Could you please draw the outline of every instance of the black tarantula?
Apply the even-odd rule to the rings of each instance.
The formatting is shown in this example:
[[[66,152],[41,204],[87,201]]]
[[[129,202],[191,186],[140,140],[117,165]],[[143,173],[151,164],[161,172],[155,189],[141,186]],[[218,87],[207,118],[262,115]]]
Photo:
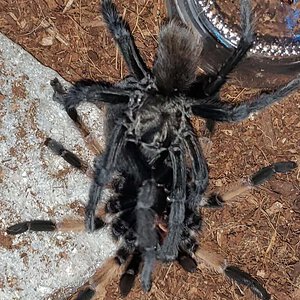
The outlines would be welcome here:
[[[274,173],[285,173],[296,167],[295,163],[289,161],[276,163],[262,169],[250,177],[248,182],[234,190],[223,194],[212,194],[205,196],[208,183],[208,167],[190,120],[191,116],[198,116],[210,121],[233,122],[243,120],[253,113],[281,100],[300,87],[300,76],[272,93],[262,94],[251,101],[235,105],[220,101],[219,91],[226,81],[228,75],[248,52],[254,39],[251,4],[249,0],[241,0],[241,38],[236,49],[215,75],[205,76],[197,76],[196,71],[201,51],[201,47],[191,30],[177,21],[171,21],[160,30],[158,49],[153,69],[149,70],[142,59],[136,47],[128,25],[118,14],[115,5],[109,0],[102,0],[102,15],[124,57],[131,75],[115,84],[101,82],[79,81],[66,92],[57,79],[51,82],[55,92],[53,98],[63,104],[68,114],[97,153],[93,174],[93,181],[90,189],[85,221],[65,220],[57,224],[51,221],[35,220],[15,224],[7,229],[8,234],[17,234],[30,230],[37,231],[66,230],[96,230],[110,224],[113,237],[119,242],[120,246],[114,257],[107,260],[86,283],[70,299],[91,299],[104,293],[106,284],[117,274],[122,274],[120,280],[120,293],[127,296],[132,287],[135,279],[141,268],[141,281],[144,291],[149,291],[151,287],[151,275],[156,261],[164,262],[177,260],[184,269],[191,272],[197,268],[196,259],[202,259],[216,270],[239,283],[248,286],[259,299],[270,299],[270,295],[257,280],[236,267],[228,265],[222,259],[199,246],[197,242],[197,234],[201,231],[201,223],[200,207],[221,207],[223,203],[246,190],[258,185],[269,179]],[[76,107],[82,102],[91,102],[99,106],[106,103],[106,148],[103,153],[95,140],[89,139],[89,131],[77,114]],[[72,165],[86,172],[88,167],[74,154],[66,149],[58,142],[49,138],[45,144]],[[106,203],[102,203],[103,191],[108,184],[116,192]]]

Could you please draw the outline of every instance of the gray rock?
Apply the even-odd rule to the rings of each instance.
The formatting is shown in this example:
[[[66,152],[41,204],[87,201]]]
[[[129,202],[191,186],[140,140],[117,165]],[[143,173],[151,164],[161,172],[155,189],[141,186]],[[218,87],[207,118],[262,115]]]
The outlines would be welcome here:
[[[14,237],[11,242],[4,232],[7,227],[17,222],[34,219],[48,219],[59,221],[66,217],[81,217],[75,207],[83,207],[88,197],[90,179],[78,171],[73,169],[59,157],[55,156],[43,145],[45,138],[50,137],[57,140],[92,164],[94,155],[88,151],[80,135],[60,105],[52,101],[52,89],[49,83],[56,76],[65,83],[56,72],[42,65],[35,58],[0,33],[0,155],[1,159],[0,172],[0,213],[1,217],[0,230],[0,300],[23,299],[47,299],[56,289],[75,287],[86,281],[96,267],[116,249],[106,230],[91,234],[85,233],[76,234],[70,233],[27,233]],[[80,112],[96,132],[101,140],[103,128],[103,115],[92,106],[84,105]],[[77,203],[74,207],[70,206],[73,202]]]

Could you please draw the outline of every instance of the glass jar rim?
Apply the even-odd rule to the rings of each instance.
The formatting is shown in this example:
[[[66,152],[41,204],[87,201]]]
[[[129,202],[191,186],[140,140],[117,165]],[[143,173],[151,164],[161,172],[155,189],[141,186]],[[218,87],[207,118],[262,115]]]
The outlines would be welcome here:
[[[220,14],[212,14],[214,3],[212,0],[200,0],[186,1],[176,0],[177,6],[188,5],[190,16],[197,25],[203,27],[215,38],[223,45],[227,48],[236,48],[237,45],[240,39],[239,29],[237,25],[233,25],[229,26],[225,21],[224,17]],[[249,52],[252,54],[269,57],[280,57],[282,58],[287,57],[291,58],[300,56],[300,34],[295,36],[295,38],[288,37],[280,38],[279,37],[263,36],[265,37],[257,36],[253,46]]]

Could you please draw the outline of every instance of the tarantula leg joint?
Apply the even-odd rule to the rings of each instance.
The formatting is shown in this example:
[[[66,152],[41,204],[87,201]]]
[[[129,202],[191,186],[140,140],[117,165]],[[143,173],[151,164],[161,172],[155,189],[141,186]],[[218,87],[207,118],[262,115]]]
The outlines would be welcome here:
[[[64,146],[60,143],[51,138],[47,138],[44,143],[53,153],[61,157],[72,166],[85,172],[86,172],[88,167],[87,166],[84,162],[81,161],[79,157],[70,151],[64,148]]]
[[[213,193],[206,199],[205,200],[205,204],[200,206],[215,208],[220,208],[224,206],[224,200],[222,196],[218,194],[214,193]]]

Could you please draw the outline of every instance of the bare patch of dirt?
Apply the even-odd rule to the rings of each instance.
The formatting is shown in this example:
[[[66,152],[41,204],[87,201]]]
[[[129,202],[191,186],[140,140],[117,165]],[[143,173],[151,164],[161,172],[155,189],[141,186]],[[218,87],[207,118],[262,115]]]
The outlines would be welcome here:
[[[300,196],[300,168],[294,172],[278,176],[262,187],[238,198],[234,203],[219,210],[203,210],[204,226],[200,244],[207,244],[227,258],[227,262],[238,266],[254,275],[263,282],[275,300],[292,300],[300,298],[299,272]],[[0,0],[0,25],[1,31],[28,51],[44,64],[56,70],[66,79],[72,82],[84,78],[96,80],[117,81],[127,73],[124,63],[104,25],[99,13],[99,0],[68,1],[58,0],[36,1],[26,1]],[[222,188],[255,172],[261,167],[277,161],[292,160],[299,162],[300,134],[299,93],[253,118],[237,124],[219,124],[213,137],[208,156],[211,188]],[[196,273],[186,273],[174,262],[169,265],[158,266],[153,277],[153,286],[149,294],[143,294],[138,281],[127,299],[155,300],[182,299],[196,300],[233,299],[255,299],[252,294],[209,270],[200,264]],[[129,22],[139,48],[148,65],[152,64],[155,54],[159,29],[165,14],[163,0],[148,1],[144,0],[124,1],[116,1],[121,13]],[[252,90],[227,85],[222,92],[224,100],[232,102],[244,101],[258,94],[258,90]],[[116,279],[108,288],[107,299],[120,299]],[[200,136],[203,128],[201,120],[195,119],[194,124]],[[0,237],[4,244],[10,246],[10,240]],[[73,3],[68,8],[65,3]],[[70,208],[78,210],[76,205]]]
[[[0,233],[0,247],[6,248],[7,249],[11,249],[12,247],[13,239],[12,237],[7,235],[3,233]]]
[[[24,78],[19,78],[21,79],[16,80],[12,88],[13,97],[14,101],[16,99],[25,99],[27,95],[27,92],[24,83]]]

